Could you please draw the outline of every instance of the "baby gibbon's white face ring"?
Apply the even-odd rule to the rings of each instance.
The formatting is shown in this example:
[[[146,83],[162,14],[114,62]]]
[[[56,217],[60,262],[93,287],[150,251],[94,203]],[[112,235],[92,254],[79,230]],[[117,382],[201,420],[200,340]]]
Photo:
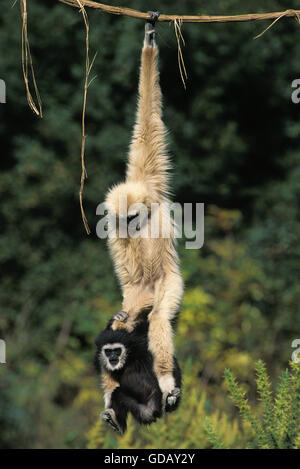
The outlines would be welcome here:
[[[125,364],[127,354],[126,349],[124,345],[120,343],[111,343],[103,346],[100,353],[100,359],[103,365],[107,370],[114,371],[122,369]]]

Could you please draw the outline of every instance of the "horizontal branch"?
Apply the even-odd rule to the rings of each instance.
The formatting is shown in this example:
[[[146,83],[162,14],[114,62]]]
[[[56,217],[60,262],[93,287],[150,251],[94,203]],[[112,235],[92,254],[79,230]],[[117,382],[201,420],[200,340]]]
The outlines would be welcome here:
[[[208,15],[192,16],[194,15],[172,15],[160,14],[158,21],[165,22],[178,20],[179,21],[193,23],[213,23],[236,22],[245,22],[261,20],[275,20],[284,17],[296,17],[300,24],[300,10],[294,10],[290,9],[285,11],[268,13],[254,14],[247,14],[223,16],[217,15],[212,16]],[[146,20],[150,17],[148,13],[143,12],[124,7],[113,6],[100,3],[90,0],[80,0],[80,3],[85,7],[89,7],[101,10],[106,12],[112,14]],[[78,0],[58,0],[61,2],[74,7],[78,7]]]

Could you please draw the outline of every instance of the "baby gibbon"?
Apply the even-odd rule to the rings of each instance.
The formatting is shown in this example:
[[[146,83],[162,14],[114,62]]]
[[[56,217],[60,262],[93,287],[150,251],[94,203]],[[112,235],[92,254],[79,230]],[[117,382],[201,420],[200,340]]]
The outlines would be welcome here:
[[[133,417],[141,424],[151,424],[162,415],[162,393],[159,387],[158,382],[153,370],[153,358],[151,353],[148,349],[148,324],[147,317],[144,313],[141,319],[132,332],[128,332],[124,329],[112,330],[112,321],[109,322],[105,330],[100,333],[95,342],[97,347],[95,358],[96,368],[112,378],[118,385],[113,391],[110,398],[110,405],[100,414],[101,418],[119,433],[125,433],[128,412],[132,413]],[[172,396],[168,397],[165,411],[170,412],[177,408],[180,398],[181,374],[176,360],[174,357],[174,378],[176,386]]]

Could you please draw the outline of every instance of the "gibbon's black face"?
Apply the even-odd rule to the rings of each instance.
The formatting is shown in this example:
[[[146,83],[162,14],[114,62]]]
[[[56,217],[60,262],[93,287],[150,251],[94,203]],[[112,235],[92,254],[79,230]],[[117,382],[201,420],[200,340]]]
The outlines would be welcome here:
[[[107,370],[112,371],[119,370],[123,368],[125,364],[127,355],[125,346],[120,343],[110,343],[104,345],[101,350],[99,358],[102,364]]]

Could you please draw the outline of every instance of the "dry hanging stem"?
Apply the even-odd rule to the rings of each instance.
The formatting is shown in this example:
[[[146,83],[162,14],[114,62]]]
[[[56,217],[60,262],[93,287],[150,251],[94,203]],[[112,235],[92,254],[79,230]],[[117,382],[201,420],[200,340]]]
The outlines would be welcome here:
[[[254,37],[254,39],[257,39],[261,37],[270,29],[281,19],[284,17],[288,16],[290,10],[288,10],[284,12],[271,23],[263,32]],[[294,11],[296,19],[300,25],[300,12],[298,11]]]
[[[86,31],[86,54],[85,73],[85,77],[83,98],[82,121],[82,132],[81,155],[81,166],[82,170],[81,175],[81,181],[79,195],[80,205],[82,218],[87,234],[90,234],[90,230],[83,206],[83,192],[85,180],[87,177],[87,173],[85,165],[85,143],[86,139],[85,128],[85,119],[86,109],[87,95],[87,91],[89,84],[89,77],[96,55],[94,57],[90,64],[89,57],[89,26],[87,14],[80,0],[77,0],[80,10],[82,14],[85,25]]]
[[[185,45],[185,42],[181,31],[182,21],[180,20],[175,19],[174,22],[174,28],[177,41],[178,51],[178,63],[181,79],[183,83],[184,88],[186,89],[186,79],[188,78],[182,53],[181,44]]]
[[[29,43],[28,37],[27,22],[27,0],[21,0],[20,3],[21,8],[22,24],[22,68],[26,90],[27,98],[28,103],[30,107],[38,116],[42,117],[42,105],[35,77]],[[32,79],[38,104],[38,109],[35,104],[29,88],[28,67],[28,62],[31,70]]]

